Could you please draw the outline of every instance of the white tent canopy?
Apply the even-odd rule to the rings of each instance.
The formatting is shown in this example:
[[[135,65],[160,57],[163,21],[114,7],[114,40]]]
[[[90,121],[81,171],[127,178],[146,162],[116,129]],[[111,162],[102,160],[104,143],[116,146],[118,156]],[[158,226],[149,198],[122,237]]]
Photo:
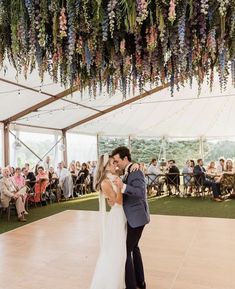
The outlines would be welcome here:
[[[149,96],[106,114],[72,129],[71,132],[94,135],[98,134],[103,135],[128,136],[159,137],[182,137],[186,138],[197,137],[226,137],[235,136],[235,129],[232,127],[235,122],[235,89],[231,83],[231,79],[228,80],[228,84],[226,90],[220,92],[218,76],[214,82],[214,86],[211,93],[208,85],[204,84],[198,96],[198,88],[195,81],[192,88],[188,85],[175,92],[173,99],[168,88],[162,90]],[[24,129],[28,126],[35,126],[40,128],[63,129],[86,118],[115,105],[119,104],[123,101],[122,92],[118,93],[111,97],[107,93],[103,93],[95,99],[90,99],[87,92],[82,96],[80,92],[75,92],[64,97],[38,109],[38,110],[25,115],[14,121],[20,129]],[[0,70],[0,79],[1,83],[0,92],[1,99],[0,120],[1,122],[20,112],[40,102],[50,98],[65,90],[58,84],[53,84],[49,76],[46,75],[42,84],[38,76],[38,72],[34,71],[26,81],[22,75],[16,76],[15,69],[8,65],[6,70]],[[41,90],[38,92],[33,91],[22,86]],[[4,81],[10,81],[16,83],[14,84]],[[145,89],[150,90],[147,86]]]

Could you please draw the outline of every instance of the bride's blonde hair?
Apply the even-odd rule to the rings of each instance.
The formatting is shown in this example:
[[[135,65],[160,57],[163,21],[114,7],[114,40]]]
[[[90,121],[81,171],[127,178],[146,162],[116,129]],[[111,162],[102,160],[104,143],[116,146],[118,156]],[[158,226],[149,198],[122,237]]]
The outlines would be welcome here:
[[[101,191],[101,184],[104,179],[105,179],[106,175],[106,169],[110,161],[110,158],[108,154],[103,154],[105,155],[101,155],[98,161],[96,173],[95,178],[95,189],[99,191],[100,189]]]

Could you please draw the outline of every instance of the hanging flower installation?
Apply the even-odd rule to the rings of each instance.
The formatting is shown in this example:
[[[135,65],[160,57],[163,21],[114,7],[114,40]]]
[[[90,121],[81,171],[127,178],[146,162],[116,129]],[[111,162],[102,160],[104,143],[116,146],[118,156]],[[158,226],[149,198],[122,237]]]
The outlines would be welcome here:
[[[0,0],[0,66],[4,68],[7,57],[18,73],[23,72],[26,76],[37,67],[42,81],[45,72],[49,72],[54,82],[60,82],[65,86],[77,85],[81,91],[87,86],[91,94],[96,96],[96,90],[102,91],[103,87],[107,86],[107,91],[113,94],[117,88],[122,89],[124,97],[132,89],[137,87],[141,90],[146,83],[153,85],[170,82],[173,90],[175,84],[180,84],[195,77],[200,86],[208,77],[212,88],[214,79],[214,70],[219,72],[221,89],[225,87],[231,73],[233,85],[235,77],[234,63],[235,55],[235,0],[202,0],[196,1],[186,0],[92,0]]]

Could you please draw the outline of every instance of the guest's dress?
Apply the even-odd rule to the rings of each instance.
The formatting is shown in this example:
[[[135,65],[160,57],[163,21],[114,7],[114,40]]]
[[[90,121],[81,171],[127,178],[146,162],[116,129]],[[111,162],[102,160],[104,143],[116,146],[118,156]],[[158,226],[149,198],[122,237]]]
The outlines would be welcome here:
[[[34,188],[35,192],[35,196],[31,197],[30,196],[30,201],[35,202],[37,203],[41,201],[41,196],[46,190],[46,188],[48,184],[48,177],[46,172],[41,172],[43,173],[39,173],[36,177],[36,183]]]

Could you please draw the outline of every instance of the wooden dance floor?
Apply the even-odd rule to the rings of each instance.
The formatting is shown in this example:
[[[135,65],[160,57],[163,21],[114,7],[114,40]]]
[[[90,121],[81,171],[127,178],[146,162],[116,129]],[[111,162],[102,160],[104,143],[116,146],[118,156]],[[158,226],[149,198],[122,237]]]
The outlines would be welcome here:
[[[82,211],[67,211],[27,225],[7,233],[0,235],[0,289],[88,289],[98,253],[99,243],[99,217],[98,212]],[[235,279],[233,272],[235,265],[235,220],[224,219],[162,216],[154,215],[151,219],[151,224],[146,226],[141,243],[147,283],[147,289],[235,289]]]

